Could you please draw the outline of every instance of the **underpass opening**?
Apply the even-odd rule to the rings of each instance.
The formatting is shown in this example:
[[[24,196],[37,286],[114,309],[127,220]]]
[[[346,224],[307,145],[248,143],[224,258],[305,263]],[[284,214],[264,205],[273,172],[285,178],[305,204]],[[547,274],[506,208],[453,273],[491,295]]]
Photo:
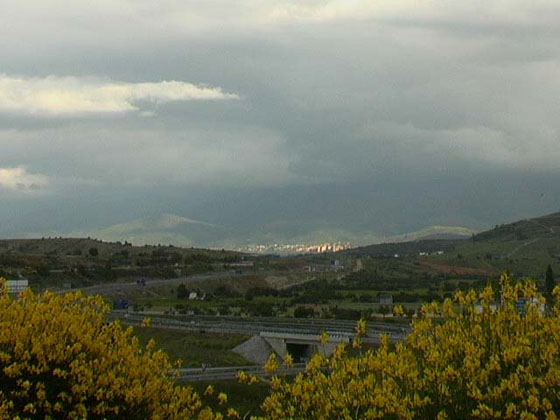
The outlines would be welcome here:
[[[294,343],[286,342],[286,348],[288,353],[292,356],[295,363],[299,363],[308,361],[312,356],[316,350],[316,346],[311,344]]]

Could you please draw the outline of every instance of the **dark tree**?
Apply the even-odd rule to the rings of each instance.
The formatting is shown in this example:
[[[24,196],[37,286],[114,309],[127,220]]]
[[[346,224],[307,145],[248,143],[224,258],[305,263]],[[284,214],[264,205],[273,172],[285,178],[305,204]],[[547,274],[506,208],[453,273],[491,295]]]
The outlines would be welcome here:
[[[552,271],[551,265],[548,265],[545,276],[545,285],[546,295],[550,302],[551,301],[552,301],[554,286],[555,288],[555,283],[553,269]]]
[[[89,252],[90,256],[97,256],[98,254],[98,249],[94,247],[93,247],[91,248],[90,248],[88,252]]]
[[[179,299],[183,299],[188,297],[189,296],[189,292],[184,284],[180,284],[177,289],[177,298]]]
[[[392,312],[391,307],[386,305],[380,305],[378,312],[383,315],[383,317],[388,314]]]
[[[294,317],[297,318],[309,318],[314,317],[316,311],[312,308],[310,308],[302,306],[298,306],[294,311]]]

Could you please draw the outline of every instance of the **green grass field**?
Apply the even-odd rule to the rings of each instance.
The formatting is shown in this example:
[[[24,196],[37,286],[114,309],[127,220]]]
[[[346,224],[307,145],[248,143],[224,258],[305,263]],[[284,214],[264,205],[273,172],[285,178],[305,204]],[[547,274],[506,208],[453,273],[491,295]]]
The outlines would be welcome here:
[[[250,337],[232,334],[224,334],[202,333],[185,331],[135,327],[134,332],[144,346],[150,339],[154,339],[157,347],[166,351],[172,361],[180,359],[182,362],[181,367],[201,367],[202,364],[209,364],[212,366],[229,366],[250,365],[251,363],[241,356],[230,350]]]

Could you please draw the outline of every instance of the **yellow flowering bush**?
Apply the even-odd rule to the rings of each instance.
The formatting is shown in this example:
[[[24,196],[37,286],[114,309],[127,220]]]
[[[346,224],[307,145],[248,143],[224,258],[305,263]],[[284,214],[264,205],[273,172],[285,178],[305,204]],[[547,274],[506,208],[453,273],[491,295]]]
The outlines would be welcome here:
[[[305,373],[300,374],[294,379],[272,378],[272,393],[262,404],[266,419],[556,419],[560,414],[560,307],[553,308],[547,314],[543,309],[544,300],[533,282],[514,283],[507,275],[503,275],[501,296],[496,296],[490,286],[480,292],[457,293],[453,301],[448,299],[442,304],[427,304],[422,309],[422,317],[414,321],[413,330],[405,342],[392,345],[385,336],[379,349],[364,351],[357,357],[349,357],[343,343],[330,358],[317,353],[309,363]],[[364,329],[362,322],[358,327],[358,332]]]
[[[119,323],[106,323],[106,316],[111,308],[98,296],[85,296],[80,293],[70,293],[58,296],[52,293],[37,294],[28,291],[16,299],[0,293],[0,418],[38,419],[53,418],[98,419],[111,418],[134,419],[214,419],[223,417],[204,407],[199,397],[191,388],[177,386],[169,374],[172,368],[165,353],[153,350],[153,342],[145,349],[141,348],[131,329],[123,329]]]
[[[414,321],[412,331],[405,342],[394,344],[385,335],[378,349],[365,351],[361,346],[367,327],[363,320],[358,323],[354,345],[361,352],[359,356],[348,356],[348,344],[342,343],[330,357],[317,353],[307,365],[306,371],[293,378],[271,378],[271,393],[261,405],[266,419],[556,419],[560,410],[560,304],[545,311],[544,301],[533,282],[514,283],[509,276],[503,275],[501,292],[498,297],[490,286],[479,292],[457,293],[453,300],[423,305],[421,317]],[[18,300],[0,294],[0,418],[34,418],[220,419],[224,416],[205,407],[200,397],[189,388],[175,385],[169,373],[172,369],[165,353],[154,350],[153,341],[143,350],[130,329],[123,329],[120,324],[105,322],[109,308],[100,298],[74,293],[58,296],[51,293],[36,295],[28,290]],[[228,397],[209,386],[204,393],[207,397],[215,394],[227,417],[239,418],[237,411],[227,407]],[[265,366],[268,372],[278,371],[281,361],[274,355]],[[255,383],[256,378],[241,372],[238,377],[242,382]],[[283,362],[289,366],[293,362],[289,357]],[[323,335],[321,340],[328,343],[328,336]]]

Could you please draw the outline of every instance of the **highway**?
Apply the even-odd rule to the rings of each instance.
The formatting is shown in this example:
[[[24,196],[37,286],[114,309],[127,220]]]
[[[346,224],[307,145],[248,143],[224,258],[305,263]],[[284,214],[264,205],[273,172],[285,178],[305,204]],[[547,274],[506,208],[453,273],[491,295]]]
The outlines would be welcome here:
[[[179,374],[176,379],[183,382],[212,381],[220,380],[235,379],[239,371],[244,371],[245,373],[255,375],[261,377],[267,377],[272,375],[266,372],[262,366],[250,365],[252,366],[218,367],[196,368],[186,368],[178,369]],[[304,371],[306,364],[304,363],[298,363],[289,368],[283,364],[275,374],[282,375],[290,375],[292,376]]]
[[[155,316],[117,311],[113,311],[110,315],[112,319],[121,319],[124,324],[139,325],[148,316],[151,320],[151,326],[158,328],[178,329],[202,332],[225,333],[248,335],[257,335],[262,332],[306,335],[320,335],[325,331],[333,336],[343,336],[354,337],[356,321],[340,320],[285,318],[276,318],[260,317],[250,318],[207,316]],[[389,335],[393,341],[403,341],[410,329],[409,325],[374,322],[369,324],[366,342],[378,342],[381,334],[385,333]]]
[[[319,340],[319,336],[325,331],[335,340],[342,338],[349,341],[354,337],[356,322],[348,320],[336,320],[258,317],[250,318],[207,316],[153,316],[122,311],[113,311],[110,315],[111,319],[120,319],[124,324],[133,325],[139,325],[149,316],[151,320],[151,326],[157,328],[228,334],[258,335],[262,333],[284,335],[289,336],[293,340]],[[177,381],[185,382],[215,381],[222,380],[235,379],[239,371],[263,377],[269,376],[261,365],[250,366],[185,368],[178,369]],[[369,325],[367,336],[362,340],[366,343],[379,343],[380,336],[383,332],[389,334],[393,341],[403,341],[410,330],[409,325],[374,322]],[[283,375],[295,375],[305,370],[305,363],[299,363],[291,367],[282,366],[276,374]]]

